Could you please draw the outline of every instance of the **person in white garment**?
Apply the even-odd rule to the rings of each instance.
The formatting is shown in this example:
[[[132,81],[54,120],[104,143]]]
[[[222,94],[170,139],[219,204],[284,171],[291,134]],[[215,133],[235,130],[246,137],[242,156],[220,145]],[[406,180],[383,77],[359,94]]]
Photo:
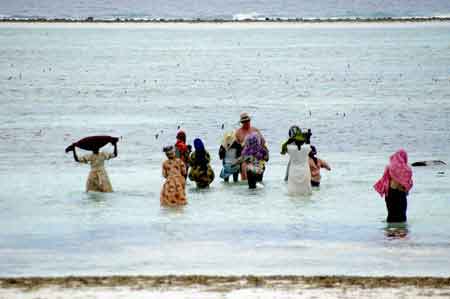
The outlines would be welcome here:
[[[301,130],[298,126],[292,126],[289,130],[289,138],[282,146],[281,154],[289,154],[290,158],[288,172],[288,194],[293,196],[300,195],[309,195],[312,193],[311,180],[311,175],[309,163],[309,153],[311,148],[309,140],[311,135],[309,131],[304,133]]]

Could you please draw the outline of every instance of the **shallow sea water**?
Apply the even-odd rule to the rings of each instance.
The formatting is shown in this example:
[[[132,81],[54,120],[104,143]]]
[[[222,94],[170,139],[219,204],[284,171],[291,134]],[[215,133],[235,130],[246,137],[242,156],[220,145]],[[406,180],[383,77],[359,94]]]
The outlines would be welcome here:
[[[271,274],[417,275],[450,276],[450,191],[448,166],[414,168],[415,185],[409,196],[408,225],[390,228],[384,221],[386,214],[384,202],[372,189],[373,183],[381,176],[389,155],[402,146],[409,152],[411,161],[434,159],[450,162],[450,62],[449,23],[418,24],[302,25],[104,25],[0,25],[0,228],[0,276],[143,274]],[[213,157],[213,165],[217,178],[208,190],[197,191],[192,183],[187,185],[188,206],[177,209],[160,208],[162,146],[174,142],[178,125],[186,130],[189,142],[201,136]],[[237,127],[241,111],[249,112],[269,143],[271,157],[264,179],[264,187],[250,192],[245,184],[224,184],[219,180],[220,164],[217,153],[222,134]],[[330,162],[332,172],[323,171],[322,186],[309,197],[288,197],[283,179],[287,158],[278,153],[292,123],[311,128],[320,157]],[[121,135],[118,158],[109,162],[107,167],[115,192],[111,194],[84,193],[88,167],[76,164],[63,150],[67,145],[85,136],[95,134]]]

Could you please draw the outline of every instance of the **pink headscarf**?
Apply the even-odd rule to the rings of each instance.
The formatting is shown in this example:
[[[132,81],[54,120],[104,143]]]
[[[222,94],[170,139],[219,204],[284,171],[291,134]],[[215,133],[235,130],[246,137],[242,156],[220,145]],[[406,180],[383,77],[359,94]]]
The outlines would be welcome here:
[[[387,195],[389,188],[390,179],[392,178],[400,184],[405,188],[407,192],[411,189],[413,185],[412,176],[412,172],[411,168],[408,164],[408,159],[406,151],[402,149],[400,149],[390,157],[390,163],[385,169],[383,176],[377,181],[373,187],[381,196]]]

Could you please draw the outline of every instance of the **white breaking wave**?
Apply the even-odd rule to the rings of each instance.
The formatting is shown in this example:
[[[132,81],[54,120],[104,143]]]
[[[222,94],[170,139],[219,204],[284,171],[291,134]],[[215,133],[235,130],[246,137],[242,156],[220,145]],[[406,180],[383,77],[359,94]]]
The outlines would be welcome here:
[[[250,20],[263,20],[266,18],[260,14],[256,12],[252,12],[250,13],[240,13],[233,15],[233,20],[237,21]]]

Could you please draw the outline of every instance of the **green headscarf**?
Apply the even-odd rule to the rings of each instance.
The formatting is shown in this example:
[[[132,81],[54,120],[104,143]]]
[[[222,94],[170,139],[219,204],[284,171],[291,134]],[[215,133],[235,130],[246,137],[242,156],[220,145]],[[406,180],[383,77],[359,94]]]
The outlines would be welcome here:
[[[299,142],[303,143],[305,142],[305,138],[299,126],[294,125],[290,127],[289,132],[289,139],[285,141],[282,145],[281,150],[281,154],[285,154],[287,151],[287,145],[293,142]]]

